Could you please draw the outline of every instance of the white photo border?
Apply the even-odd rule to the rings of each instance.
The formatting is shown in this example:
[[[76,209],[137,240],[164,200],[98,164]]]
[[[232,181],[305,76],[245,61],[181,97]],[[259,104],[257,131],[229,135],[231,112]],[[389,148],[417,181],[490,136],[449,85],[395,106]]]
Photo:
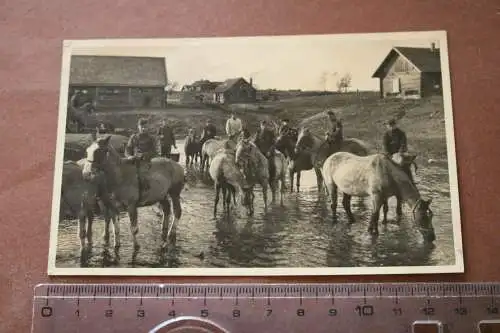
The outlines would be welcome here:
[[[297,35],[184,38],[158,38],[70,40],[63,41],[62,64],[60,85],[57,136],[53,183],[52,206],[50,230],[50,240],[48,262],[48,275],[53,276],[313,276],[342,275],[385,275],[463,273],[464,267],[463,248],[455,141],[455,135],[452,102],[447,32],[439,29],[438,31],[419,31],[399,32]],[[227,41],[244,42],[249,39],[268,39],[271,43],[280,38],[305,38],[323,36],[338,40],[347,39],[386,40],[391,39],[406,40],[432,38],[439,41],[441,56],[442,88],[445,118],[447,157],[449,177],[455,265],[429,266],[343,267],[291,267],[269,268],[192,268],[188,267],[178,268],[64,268],[56,266],[56,256],[58,237],[60,194],[64,153],[66,120],[68,97],[71,56],[75,50],[84,50],[89,47],[127,47],[133,46],[148,47],[187,45],[196,45],[207,41],[214,44]]]

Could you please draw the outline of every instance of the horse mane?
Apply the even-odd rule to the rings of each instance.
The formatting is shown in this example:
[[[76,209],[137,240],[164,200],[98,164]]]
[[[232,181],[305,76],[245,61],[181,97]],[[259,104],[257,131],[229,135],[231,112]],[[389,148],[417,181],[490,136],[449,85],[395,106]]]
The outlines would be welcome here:
[[[420,195],[420,193],[416,185],[411,180],[407,173],[403,169],[402,167],[395,162],[390,158],[384,154],[377,154],[378,160],[378,164],[383,174],[387,175],[390,179],[391,186],[395,186],[401,189],[401,185],[408,186],[413,190]],[[396,179],[397,176],[400,179]]]

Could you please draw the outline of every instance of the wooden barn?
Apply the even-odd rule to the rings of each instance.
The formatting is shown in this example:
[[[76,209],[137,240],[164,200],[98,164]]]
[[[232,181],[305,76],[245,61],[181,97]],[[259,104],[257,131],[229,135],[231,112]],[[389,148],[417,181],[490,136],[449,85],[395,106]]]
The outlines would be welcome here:
[[[374,78],[379,78],[380,84],[380,93],[382,98],[390,97],[411,98],[419,98],[434,95],[442,95],[442,83],[440,54],[439,49],[435,48],[435,43],[428,48],[402,47],[394,47],[385,58],[372,76]]]
[[[214,91],[214,102],[220,104],[243,103],[255,102],[257,93],[256,89],[252,86],[252,79],[249,83],[245,79],[241,78],[228,79],[216,87]]]
[[[147,107],[156,108],[162,108],[166,106],[166,91],[167,79],[165,58],[159,57],[88,56],[71,56],[69,96],[76,90],[86,91],[88,96],[92,99],[97,109],[106,108]]]

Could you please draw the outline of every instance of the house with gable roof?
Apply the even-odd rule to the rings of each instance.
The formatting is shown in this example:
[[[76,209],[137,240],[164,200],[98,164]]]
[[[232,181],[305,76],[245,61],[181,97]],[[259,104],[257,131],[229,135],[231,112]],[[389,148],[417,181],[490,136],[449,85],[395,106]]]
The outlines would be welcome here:
[[[442,94],[442,79],[440,53],[433,42],[429,48],[404,47],[394,47],[383,60],[372,76],[379,79],[381,98],[391,97],[408,98],[418,98]]]
[[[255,102],[257,97],[257,90],[253,87],[252,78],[248,83],[244,78],[240,77],[238,78],[228,79],[217,86],[214,91],[214,102],[220,104],[243,103],[248,103]]]
[[[79,55],[71,57],[69,85],[69,95],[71,96],[75,90],[83,91],[94,103],[97,108],[147,107],[162,108],[166,106],[166,94],[167,78],[165,58],[161,57],[104,56],[95,56]]]

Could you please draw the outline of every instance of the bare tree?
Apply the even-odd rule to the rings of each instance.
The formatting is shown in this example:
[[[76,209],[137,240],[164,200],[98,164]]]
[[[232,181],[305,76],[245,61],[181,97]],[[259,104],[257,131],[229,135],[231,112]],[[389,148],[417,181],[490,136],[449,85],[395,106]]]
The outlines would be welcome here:
[[[170,79],[167,83],[167,87],[166,85],[167,91],[169,93],[171,93],[177,89],[179,85],[178,82],[174,81],[170,81]]]
[[[328,73],[325,71],[324,70],[321,74],[319,81],[322,87],[325,92],[327,89]]]
[[[338,80],[336,84],[339,93],[340,92],[347,92],[348,89],[351,85],[352,77],[350,73],[346,73]]]

